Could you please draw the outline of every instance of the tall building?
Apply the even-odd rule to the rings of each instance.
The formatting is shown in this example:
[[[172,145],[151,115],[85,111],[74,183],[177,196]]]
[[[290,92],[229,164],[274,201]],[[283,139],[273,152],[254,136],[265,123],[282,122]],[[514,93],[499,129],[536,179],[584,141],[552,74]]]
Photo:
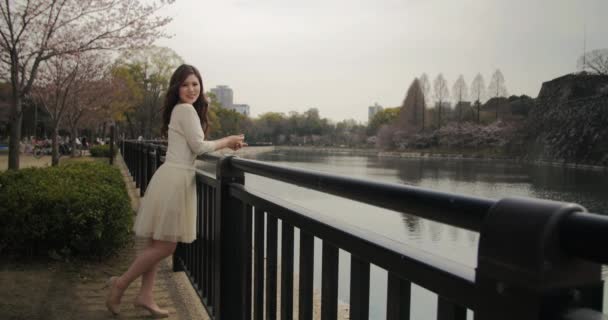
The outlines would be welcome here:
[[[368,111],[368,122],[370,122],[377,113],[383,110],[383,107],[376,102],[375,102],[373,106],[369,106]]]
[[[233,104],[233,90],[226,85],[220,85],[215,88],[212,88],[211,91],[216,97],[217,100],[223,108],[232,108]]]
[[[250,106],[247,104],[233,104],[233,106],[229,109],[231,109],[247,117],[250,115]]]

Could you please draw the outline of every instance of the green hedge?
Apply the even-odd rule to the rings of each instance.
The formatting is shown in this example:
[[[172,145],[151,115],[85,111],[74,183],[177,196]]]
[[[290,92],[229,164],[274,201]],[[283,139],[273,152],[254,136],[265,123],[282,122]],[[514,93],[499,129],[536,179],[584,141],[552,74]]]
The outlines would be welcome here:
[[[75,163],[57,167],[24,169],[16,171],[8,171],[0,174],[0,255],[7,253],[24,256],[54,255],[58,253],[65,256],[103,257],[112,253],[127,243],[130,239],[133,216],[127,191],[120,170],[105,163],[88,162]]]
[[[110,153],[110,146],[108,145],[96,145],[89,148],[92,157],[109,157]],[[119,148],[115,147],[114,150],[114,155],[116,155]]]

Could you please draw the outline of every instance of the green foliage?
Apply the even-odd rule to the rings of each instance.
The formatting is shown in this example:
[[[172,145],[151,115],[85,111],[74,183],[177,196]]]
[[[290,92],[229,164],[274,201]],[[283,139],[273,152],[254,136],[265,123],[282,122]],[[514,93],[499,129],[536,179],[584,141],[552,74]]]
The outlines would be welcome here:
[[[132,222],[132,214],[129,197],[120,171],[114,167],[98,162],[75,163],[57,167],[24,169],[16,171],[11,170],[0,174],[0,233],[0,254],[10,253],[29,256],[54,255],[59,254],[88,257],[101,257],[109,255],[129,241]]]
[[[110,155],[110,145],[95,145],[90,147],[89,151],[90,151],[92,157],[109,157]],[[117,153],[117,149],[119,148],[114,148],[114,157]]]
[[[218,138],[230,135],[238,134],[242,133],[241,125],[246,117],[243,115],[233,110],[224,108],[218,108],[214,110],[217,118],[218,127],[212,129],[212,136]]]
[[[123,104],[118,111],[122,111],[129,127],[130,134],[135,137],[141,135],[147,138],[159,137],[162,119],[162,107],[170,79],[172,74],[178,66],[184,63],[183,59],[173,50],[166,47],[152,46],[123,51],[116,61],[113,67],[114,78],[122,84],[115,92],[116,100]]]
[[[368,130],[367,134],[370,135],[376,135],[376,134],[381,126],[390,124],[394,122],[398,119],[399,114],[401,107],[396,107],[394,108],[387,108],[375,114],[368,126]]]

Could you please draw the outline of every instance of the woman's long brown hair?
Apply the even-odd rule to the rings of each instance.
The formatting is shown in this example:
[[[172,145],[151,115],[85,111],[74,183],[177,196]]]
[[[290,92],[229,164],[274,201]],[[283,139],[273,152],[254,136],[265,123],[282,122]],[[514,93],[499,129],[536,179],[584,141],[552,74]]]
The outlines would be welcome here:
[[[165,98],[165,102],[163,108],[163,124],[161,129],[161,133],[163,136],[168,138],[167,131],[168,133],[168,127],[173,109],[179,102],[179,89],[181,85],[186,79],[189,76],[193,74],[197,77],[200,84],[200,92],[199,96],[193,105],[200,119],[202,128],[206,136],[209,129],[208,110],[208,103],[204,95],[204,89],[202,79],[200,73],[194,66],[183,64],[177,68],[171,77],[168,89]]]

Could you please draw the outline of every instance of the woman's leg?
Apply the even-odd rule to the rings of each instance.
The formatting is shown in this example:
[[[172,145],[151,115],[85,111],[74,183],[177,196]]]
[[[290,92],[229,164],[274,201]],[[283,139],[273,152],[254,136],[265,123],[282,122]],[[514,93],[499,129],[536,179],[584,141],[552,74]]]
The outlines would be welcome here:
[[[123,293],[126,289],[136,278],[155,267],[158,263],[160,261],[173,253],[176,247],[176,243],[167,241],[151,240],[148,245],[136,258],[126,272],[114,281],[118,292],[111,297],[112,303],[119,303]],[[150,275],[154,277],[156,272],[155,271]]]
[[[137,303],[142,303],[149,306],[154,307],[156,306],[153,296],[153,289],[158,268],[159,262],[158,262],[149,270],[143,273],[141,287],[136,299]]]

